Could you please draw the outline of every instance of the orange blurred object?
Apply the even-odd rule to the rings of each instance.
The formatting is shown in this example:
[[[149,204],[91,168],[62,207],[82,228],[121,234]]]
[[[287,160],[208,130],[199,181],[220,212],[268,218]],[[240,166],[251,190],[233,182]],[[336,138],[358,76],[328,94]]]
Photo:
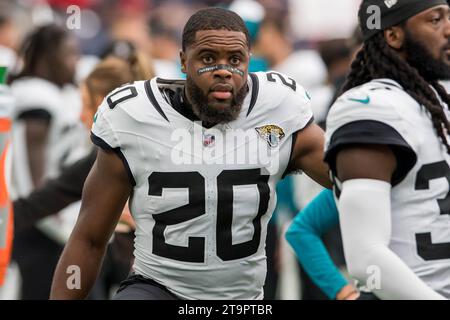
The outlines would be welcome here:
[[[2,286],[5,278],[7,267],[10,261],[13,235],[13,219],[12,204],[9,197],[6,176],[6,160],[8,149],[10,145],[10,138],[11,120],[0,118],[0,286]]]
[[[135,222],[129,210],[128,203],[128,201],[124,208],[122,214],[116,227],[115,232],[123,233],[127,233],[135,230],[136,227]]]

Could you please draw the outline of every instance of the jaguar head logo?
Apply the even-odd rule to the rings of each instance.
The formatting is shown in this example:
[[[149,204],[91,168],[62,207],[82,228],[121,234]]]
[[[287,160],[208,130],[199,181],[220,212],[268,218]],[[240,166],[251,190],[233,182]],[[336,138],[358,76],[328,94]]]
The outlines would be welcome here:
[[[270,147],[274,148],[278,146],[280,142],[285,136],[283,129],[275,125],[268,125],[264,126],[255,128],[260,137],[264,139],[268,143]]]

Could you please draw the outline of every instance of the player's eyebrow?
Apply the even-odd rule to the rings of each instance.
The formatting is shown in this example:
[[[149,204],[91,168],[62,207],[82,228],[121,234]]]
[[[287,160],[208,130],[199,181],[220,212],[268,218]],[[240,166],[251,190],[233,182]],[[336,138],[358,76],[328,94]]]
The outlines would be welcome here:
[[[199,50],[198,54],[200,55],[206,53],[212,53],[217,54],[218,52],[219,51],[212,48],[203,48]]]
[[[428,12],[428,17],[431,14],[436,13],[441,14],[439,15],[443,16],[447,15],[448,16],[450,12],[450,8],[446,7],[438,7],[436,8],[429,11],[431,12]]]
[[[243,56],[245,56],[245,52],[241,49],[236,49],[229,51],[229,54],[239,54]]]
[[[205,53],[209,53],[218,54],[219,52],[220,51],[212,48],[203,48],[199,50],[198,55],[201,55]],[[227,49],[227,54],[238,54],[242,56],[245,56],[245,51],[242,49],[238,48],[234,48],[228,51]]]

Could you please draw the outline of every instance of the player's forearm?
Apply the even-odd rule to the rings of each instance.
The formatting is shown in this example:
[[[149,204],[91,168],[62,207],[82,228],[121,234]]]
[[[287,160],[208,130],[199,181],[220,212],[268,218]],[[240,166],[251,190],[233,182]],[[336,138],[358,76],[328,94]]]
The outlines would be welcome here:
[[[339,205],[340,221],[345,255],[348,268],[351,275],[361,281],[363,285],[367,285],[377,296],[383,299],[443,299],[443,297],[434,291],[417,276],[388,246],[391,236],[391,218],[390,197],[391,187],[390,183],[373,179],[354,179],[343,182]]]
[[[101,265],[106,248],[106,245],[95,245],[87,239],[79,239],[71,237],[64,250],[56,269],[51,290],[50,299],[83,299],[87,297],[95,281]]]
[[[46,149],[49,130],[49,125],[46,121],[34,120],[27,120],[26,123],[26,145],[28,152],[28,162],[30,167],[30,171],[31,177],[34,187],[38,187],[43,181],[44,174],[45,170],[46,156]]]
[[[381,299],[394,300],[440,300],[445,298],[436,292],[427,285],[393,252],[386,246],[378,246],[370,248],[361,246],[358,248],[345,248],[350,250],[346,256],[349,273]]]

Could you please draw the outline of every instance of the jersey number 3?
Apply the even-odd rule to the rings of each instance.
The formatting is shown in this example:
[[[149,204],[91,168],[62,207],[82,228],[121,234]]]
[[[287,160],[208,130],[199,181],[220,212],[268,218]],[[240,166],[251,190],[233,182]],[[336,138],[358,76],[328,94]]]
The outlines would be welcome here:
[[[270,195],[268,183],[269,176],[261,175],[260,169],[249,169],[245,170],[225,170],[217,178],[217,191],[218,195],[216,233],[216,247],[218,257],[225,261],[245,258],[257,252],[261,237],[261,217],[267,212]],[[153,215],[155,222],[153,230],[153,254],[175,260],[188,262],[201,263],[205,262],[205,237],[189,237],[188,246],[177,246],[166,243],[164,234],[166,227],[177,224],[200,217],[206,213],[205,179],[199,172],[153,172],[148,179],[150,196],[162,196],[163,188],[188,188],[188,204],[171,210]],[[244,243],[233,244],[232,237],[233,205],[233,187],[241,185],[256,185],[259,193],[259,200],[258,211],[252,222],[254,231],[252,239]]]
[[[431,260],[450,259],[450,243],[432,243],[431,231],[427,233],[418,233],[415,235],[416,239],[418,255],[427,261]],[[445,177],[450,185],[450,168],[446,161],[442,161],[423,165],[418,172],[415,187],[416,190],[425,190],[429,189],[429,184],[431,180]],[[450,215],[450,191],[448,192],[445,198],[437,200],[441,215]]]

